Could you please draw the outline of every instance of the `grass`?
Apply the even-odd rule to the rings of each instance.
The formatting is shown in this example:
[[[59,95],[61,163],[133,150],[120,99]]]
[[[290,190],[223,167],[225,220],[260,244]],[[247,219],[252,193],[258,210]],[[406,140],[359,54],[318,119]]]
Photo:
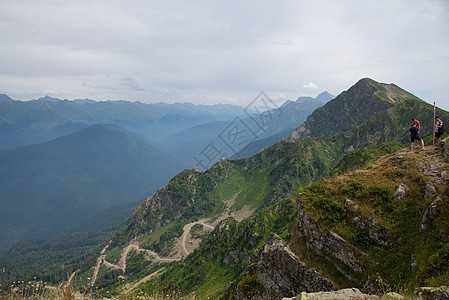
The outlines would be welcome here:
[[[141,290],[147,293],[166,293],[175,289],[182,291],[182,295],[188,295],[194,291],[198,295],[204,298],[211,297],[218,297],[224,293],[230,282],[237,280],[247,264],[248,259],[256,251],[260,250],[268,235],[274,232],[288,239],[296,216],[295,202],[292,198],[281,202],[271,207],[264,209],[258,214],[246,219],[239,223],[232,219],[228,219],[207,236],[203,242],[202,246],[181,262],[176,262],[167,266],[164,273],[141,286]],[[227,249],[233,249],[234,253],[230,253]]]
[[[122,252],[125,247],[125,245],[123,246],[110,249],[108,248],[106,252],[105,253],[106,255],[105,259],[111,263],[118,262],[121,257]]]
[[[164,226],[158,228],[150,234],[145,235],[138,240],[143,248],[150,247],[152,244],[157,243],[160,241],[161,236],[171,229],[176,225],[176,222],[172,222]]]
[[[427,283],[448,282],[449,264],[440,262],[448,258],[449,228],[449,204],[445,200],[439,205],[440,215],[432,219],[426,232],[419,232],[419,225],[424,212],[437,195],[425,198],[425,185],[433,176],[423,174],[422,169],[425,165],[436,164],[438,157],[437,150],[422,151],[412,154],[406,150],[377,159],[365,168],[334,177],[328,178],[299,190],[299,196],[302,205],[310,216],[326,229],[337,233],[349,242],[368,254],[368,268],[367,272],[371,277],[378,273],[382,275],[383,280],[394,287],[412,287]],[[380,226],[388,230],[388,246],[378,244],[370,235],[367,229],[363,229],[354,222],[355,216],[370,217]],[[406,184],[409,188],[406,196],[399,202],[394,201],[393,195],[399,184]],[[437,193],[443,200],[448,192],[448,186],[440,183],[437,187]],[[333,274],[332,267],[328,267],[324,264],[321,270],[328,271],[335,282],[339,279]],[[358,208],[356,209],[345,206],[346,199],[351,199]],[[448,169],[447,161],[440,160],[440,171]],[[411,271],[411,265],[415,259],[418,267]],[[301,243],[297,241],[295,248],[302,249]],[[320,265],[315,260],[313,265]]]

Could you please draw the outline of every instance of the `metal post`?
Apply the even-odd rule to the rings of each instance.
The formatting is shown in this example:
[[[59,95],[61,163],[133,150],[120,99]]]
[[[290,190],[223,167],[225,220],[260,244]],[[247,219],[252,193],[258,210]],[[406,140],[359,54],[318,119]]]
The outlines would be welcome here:
[[[434,109],[433,124],[433,146],[435,146],[435,121],[436,111],[435,100],[434,102]]]

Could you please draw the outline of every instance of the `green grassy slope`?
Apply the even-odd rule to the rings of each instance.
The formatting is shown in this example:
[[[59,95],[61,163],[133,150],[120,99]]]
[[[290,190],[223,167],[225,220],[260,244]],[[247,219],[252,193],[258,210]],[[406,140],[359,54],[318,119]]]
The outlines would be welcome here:
[[[441,157],[438,150],[424,151],[412,154],[407,150],[402,150],[397,153],[381,157],[362,169],[326,179],[299,190],[299,203],[312,218],[324,229],[335,233],[367,254],[365,258],[366,270],[361,274],[352,274],[360,285],[369,280],[374,281],[378,274],[389,287],[396,290],[426,286],[445,285],[449,279],[449,267],[447,260],[449,241],[449,210],[447,177],[441,177],[440,173],[449,171],[449,160]],[[372,220],[388,232],[384,244],[378,241],[368,228],[356,220]],[[433,217],[428,216],[426,231],[420,229],[424,214],[434,202]],[[406,194],[402,199],[395,199],[395,191],[401,183],[408,186]],[[340,274],[332,276],[331,268],[320,266],[336,283]],[[426,192],[429,183],[436,188],[433,193]],[[305,261],[314,259],[313,255],[303,255]],[[298,249],[304,248],[300,241],[296,241]],[[443,201],[435,202],[438,197]]]
[[[181,219],[185,222],[205,217],[210,218],[216,217],[224,211],[223,202],[238,194],[232,210],[238,210],[245,204],[250,206],[254,210],[271,205],[294,194],[298,187],[307,185],[315,179],[326,175],[340,159],[342,155],[340,149],[326,141],[318,139],[306,139],[302,143],[294,144],[286,142],[281,142],[266,150],[247,159],[227,160],[221,161],[203,173],[193,169],[183,171],[172,178],[168,185],[161,189],[153,196],[148,197],[146,201],[134,211],[123,230],[119,232],[113,241],[113,245],[124,245],[130,240],[144,234],[148,234],[160,227],[176,220]]]

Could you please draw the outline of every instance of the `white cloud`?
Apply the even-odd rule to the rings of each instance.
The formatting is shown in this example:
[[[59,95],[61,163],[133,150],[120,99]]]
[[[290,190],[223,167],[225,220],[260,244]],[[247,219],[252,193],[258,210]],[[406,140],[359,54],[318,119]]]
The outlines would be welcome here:
[[[298,82],[308,82],[301,88],[318,91],[317,82],[321,88],[335,94],[347,89],[360,78],[369,77],[384,82],[393,82],[428,101],[437,97],[449,110],[449,61],[446,56],[449,45],[449,3],[445,0],[394,0],[383,6],[373,0],[364,1],[348,0],[336,2],[331,0],[303,1],[287,0],[275,1],[230,1],[220,2],[197,0],[187,2],[178,0],[157,1],[132,0],[125,2],[116,0],[80,1],[51,0],[1,0],[0,35],[2,39],[0,50],[0,93],[15,91],[9,96],[30,99],[45,91],[53,91],[53,96],[62,98],[125,99],[151,102],[188,100],[194,102],[231,101],[241,103],[249,102],[261,91],[275,95],[283,94],[294,100],[299,95]]]
[[[302,86],[305,88],[308,89],[318,89],[318,86],[312,82],[310,82]]]

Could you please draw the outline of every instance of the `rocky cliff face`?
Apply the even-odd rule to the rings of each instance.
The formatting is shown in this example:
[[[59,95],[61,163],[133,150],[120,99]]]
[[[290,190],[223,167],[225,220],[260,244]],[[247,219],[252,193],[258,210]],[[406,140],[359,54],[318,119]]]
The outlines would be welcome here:
[[[295,228],[294,233],[298,239],[304,239],[308,247],[320,254],[325,254],[337,259],[349,267],[354,271],[360,273],[364,272],[364,265],[363,258],[367,255],[343,239],[342,237],[335,233],[327,230],[323,228],[309,216],[299,202],[297,207],[298,211],[298,224]]]
[[[335,289],[334,285],[328,280],[324,278],[316,271],[306,267],[292,251],[285,241],[280,240],[274,237],[270,237],[267,241],[261,254],[259,260],[257,267],[257,276],[258,282],[265,288],[264,295],[265,299],[279,299],[288,296],[294,296],[303,291],[311,292],[320,291],[327,291]]]
[[[325,258],[340,271],[340,275],[327,278],[338,288],[349,287],[358,287],[364,292],[374,293],[379,287],[375,276],[380,276],[383,283],[417,286],[422,285],[442,285],[449,277],[449,267],[443,261],[449,257],[449,224],[446,218],[449,214],[449,179],[447,175],[449,168],[449,161],[444,156],[446,139],[441,147],[412,154],[408,149],[382,157],[362,169],[330,178],[300,190],[298,204],[298,221],[293,232],[295,239],[294,243],[303,244],[317,255]],[[316,270],[322,274],[329,274],[330,267],[318,265]],[[348,279],[347,283],[337,285],[335,280],[344,276]],[[300,256],[307,265],[311,263]]]

